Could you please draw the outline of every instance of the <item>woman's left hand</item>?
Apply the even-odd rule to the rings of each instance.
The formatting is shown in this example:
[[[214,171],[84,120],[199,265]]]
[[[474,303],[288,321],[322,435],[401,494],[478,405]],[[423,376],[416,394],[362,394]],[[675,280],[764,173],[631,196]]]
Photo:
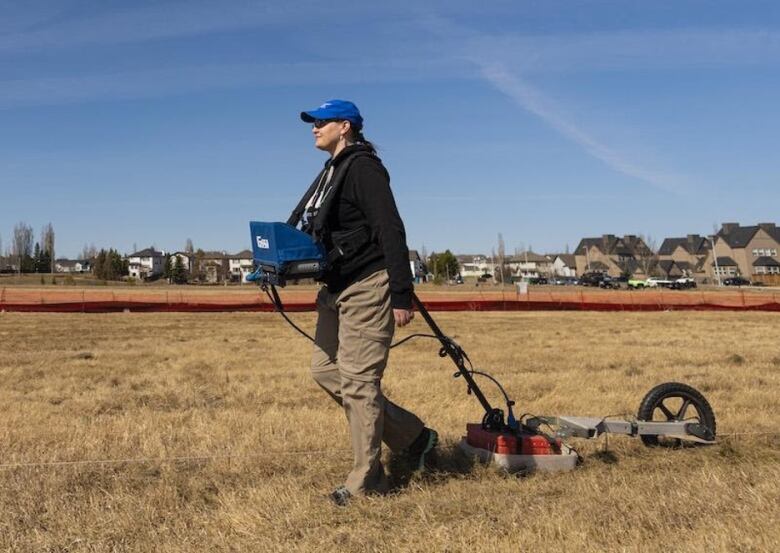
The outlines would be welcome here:
[[[414,314],[412,310],[400,309],[393,309],[393,312],[396,324],[398,327],[402,327],[410,323],[414,317]]]

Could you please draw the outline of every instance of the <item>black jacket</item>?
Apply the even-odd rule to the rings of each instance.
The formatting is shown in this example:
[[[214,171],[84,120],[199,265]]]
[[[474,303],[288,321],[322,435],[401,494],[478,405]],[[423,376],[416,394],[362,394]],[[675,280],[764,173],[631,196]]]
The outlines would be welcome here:
[[[392,308],[411,309],[412,278],[405,232],[389,183],[389,174],[377,156],[359,156],[352,162],[342,184],[331,199],[333,203],[327,217],[327,226],[329,233],[322,239],[329,252],[333,247],[331,236],[336,233],[346,232],[363,227],[370,229],[371,239],[352,256],[336,261],[322,278],[330,292],[338,293],[353,283],[382,269],[388,269]],[[323,173],[333,164],[336,172],[340,163],[350,154],[368,147],[357,144],[345,148],[333,159],[326,162]]]

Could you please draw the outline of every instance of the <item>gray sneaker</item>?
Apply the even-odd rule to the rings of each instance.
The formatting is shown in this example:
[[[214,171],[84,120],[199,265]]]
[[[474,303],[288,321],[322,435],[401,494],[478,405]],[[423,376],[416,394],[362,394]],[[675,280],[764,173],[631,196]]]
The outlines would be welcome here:
[[[423,470],[425,466],[426,459],[438,444],[438,434],[435,430],[425,427],[419,435],[406,451],[409,462],[410,469],[415,472]]]

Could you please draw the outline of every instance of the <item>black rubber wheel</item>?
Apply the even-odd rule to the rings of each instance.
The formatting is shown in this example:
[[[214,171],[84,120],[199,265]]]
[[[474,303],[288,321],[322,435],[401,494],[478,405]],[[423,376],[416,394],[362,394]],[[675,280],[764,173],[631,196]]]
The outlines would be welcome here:
[[[679,421],[698,422],[710,430],[714,439],[716,431],[716,422],[713,410],[704,396],[694,388],[685,384],[674,382],[667,382],[656,386],[649,391],[642,400],[639,407],[637,418],[643,421]],[[651,435],[641,435],[641,439],[646,446],[680,447],[683,442],[678,439],[661,439],[657,436]],[[697,442],[685,442],[692,444]]]

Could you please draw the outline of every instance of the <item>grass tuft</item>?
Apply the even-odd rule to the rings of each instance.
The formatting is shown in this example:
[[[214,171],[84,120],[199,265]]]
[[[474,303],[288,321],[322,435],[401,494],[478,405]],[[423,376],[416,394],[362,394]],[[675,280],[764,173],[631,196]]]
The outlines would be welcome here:
[[[745,361],[744,357],[739,354],[735,353],[733,353],[727,357],[727,362],[733,365],[742,365],[746,362]]]

